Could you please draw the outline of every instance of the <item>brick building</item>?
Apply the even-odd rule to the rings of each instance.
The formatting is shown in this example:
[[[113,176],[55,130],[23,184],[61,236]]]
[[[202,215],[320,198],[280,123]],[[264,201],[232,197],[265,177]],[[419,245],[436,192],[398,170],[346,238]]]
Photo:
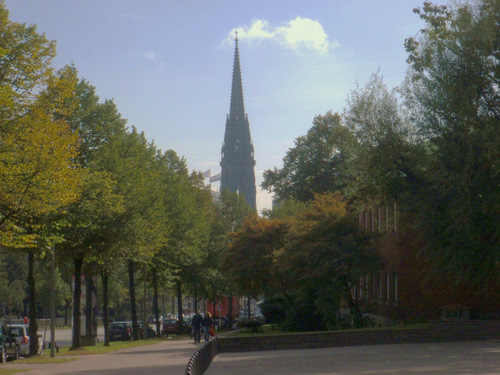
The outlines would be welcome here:
[[[432,270],[431,264],[421,253],[415,233],[407,230],[403,232],[399,223],[398,210],[396,204],[391,207],[377,207],[365,210],[359,214],[359,225],[368,230],[381,233],[376,245],[386,264],[382,271],[363,275],[355,291],[356,297],[363,302],[366,308],[380,324],[393,324],[397,322],[415,322],[447,318],[472,319],[500,319],[500,291],[498,281],[478,290],[469,285],[458,284],[443,273]]]

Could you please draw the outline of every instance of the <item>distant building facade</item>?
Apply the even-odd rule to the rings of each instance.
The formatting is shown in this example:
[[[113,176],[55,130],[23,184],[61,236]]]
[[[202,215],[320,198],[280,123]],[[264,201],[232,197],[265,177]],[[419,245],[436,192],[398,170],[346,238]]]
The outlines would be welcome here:
[[[221,191],[225,189],[229,189],[229,191],[244,195],[247,203],[255,210],[256,208],[256,196],[254,147],[251,138],[248,116],[245,112],[243,94],[242,81],[238,43],[238,39],[236,36],[232,81],[230,111],[226,118],[224,141],[221,150]]]
[[[384,260],[385,268],[379,272],[371,272],[362,276],[354,291],[355,297],[379,324],[392,324],[403,321],[412,322],[446,319],[500,319],[500,290],[496,279],[486,288],[476,289],[469,285],[457,284],[443,273],[435,272],[430,262],[421,253],[422,244],[417,238],[416,233],[410,230],[401,231],[401,226],[399,222],[397,204],[390,207],[372,207],[359,213],[359,225],[366,230],[379,233],[380,236],[376,244],[379,253]]]

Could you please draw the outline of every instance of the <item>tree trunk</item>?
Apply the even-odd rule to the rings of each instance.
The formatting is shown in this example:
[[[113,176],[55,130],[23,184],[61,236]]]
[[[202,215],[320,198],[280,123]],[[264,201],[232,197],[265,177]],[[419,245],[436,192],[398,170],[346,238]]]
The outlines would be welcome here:
[[[130,300],[132,320],[133,334],[133,340],[139,340],[139,329],[137,320],[136,301],[135,289],[134,274],[134,261],[130,259],[128,263],[129,283],[129,288]]]
[[[179,328],[180,332],[182,330],[183,318],[182,296],[182,290],[180,281],[177,281],[176,284],[177,297],[178,311],[178,320]]]
[[[90,340],[92,337],[92,300],[91,283],[92,277],[90,274],[90,266],[87,266],[85,273],[85,331],[86,343],[83,345],[89,345]]]
[[[103,271],[101,274],[103,299],[103,315],[104,337],[104,346],[110,346],[109,341],[109,313],[108,308],[109,310],[108,295],[108,280],[109,276],[107,271]]]
[[[74,269],[75,275],[73,299],[73,322],[72,345],[72,349],[76,349],[81,347],[81,308],[80,304],[81,294],[81,274],[83,263],[83,259],[79,257],[74,257]]]
[[[37,320],[36,297],[36,288],[34,274],[34,253],[30,252],[28,256],[28,285],[29,305],[28,314],[29,324],[28,331],[30,339],[29,356],[38,355],[38,333]]]
[[[153,285],[153,308],[155,316],[156,330],[156,336],[159,337],[161,336],[161,325],[159,317],[158,295],[158,282],[157,269],[153,267],[152,271]]]

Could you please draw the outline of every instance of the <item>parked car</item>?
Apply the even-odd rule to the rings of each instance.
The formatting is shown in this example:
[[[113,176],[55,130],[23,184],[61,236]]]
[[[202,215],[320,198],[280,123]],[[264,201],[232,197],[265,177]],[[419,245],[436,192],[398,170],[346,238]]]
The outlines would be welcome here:
[[[155,330],[151,327],[149,323],[147,325],[146,323],[147,329],[147,337],[150,338],[155,337],[156,335]],[[142,321],[138,321],[138,322],[140,337],[142,340],[144,337],[144,325]]]
[[[110,341],[119,341],[119,340],[123,341],[132,340],[133,338],[133,330],[131,322],[125,321],[120,321],[118,322],[112,322],[109,326],[109,333]]]
[[[175,334],[179,333],[179,327],[178,320],[176,319],[165,319],[163,323],[163,334],[175,333]]]
[[[20,349],[15,337],[11,336],[11,335],[6,324],[0,324],[0,362],[5,364],[8,358],[18,359],[20,355]]]
[[[20,355],[25,356],[29,355],[30,348],[30,344],[28,330],[28,324],[12,324],[8,326],[9,333],[10,331],[11,336],[15,337],[20,349]],[[38,353],[40,355],[43,353],[44,345],[40,335],[38,335],[39,348]]]

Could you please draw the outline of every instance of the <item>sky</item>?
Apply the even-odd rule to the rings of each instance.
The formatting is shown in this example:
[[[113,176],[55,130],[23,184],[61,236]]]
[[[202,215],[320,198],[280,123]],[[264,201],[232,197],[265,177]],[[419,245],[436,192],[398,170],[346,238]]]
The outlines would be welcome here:
[[[272,208],[272,195],[260,189],[263,170],[279,168],[288,149],[294,147],[294,139],[307,133],[315,116],[331,111],[342,113],[349,93],[358,85],[362,85],[379,69],[388,87],[392,88],[402,83],[407,67],[404,40],[417,34],[424,24],[412,10],[423,5],[423,0],[178,0],[5,0],[11,21],[37,25],[38,32],[45,33],[48,39],[57,41],[57,55],[53,62],[56,69],[73,63],[81,76],[94,86],[101,100],[113,99],[121,115],[140,131],[162,151],[172,149],[185,159],[190,170],[211,171],[212,175],[220,173],[220,154],[230,102],[235,30],[238,34],[245,106],[255,150],[257,191],[257,209]],[[447,4],[444,0],[436,0],[437,4]]]

